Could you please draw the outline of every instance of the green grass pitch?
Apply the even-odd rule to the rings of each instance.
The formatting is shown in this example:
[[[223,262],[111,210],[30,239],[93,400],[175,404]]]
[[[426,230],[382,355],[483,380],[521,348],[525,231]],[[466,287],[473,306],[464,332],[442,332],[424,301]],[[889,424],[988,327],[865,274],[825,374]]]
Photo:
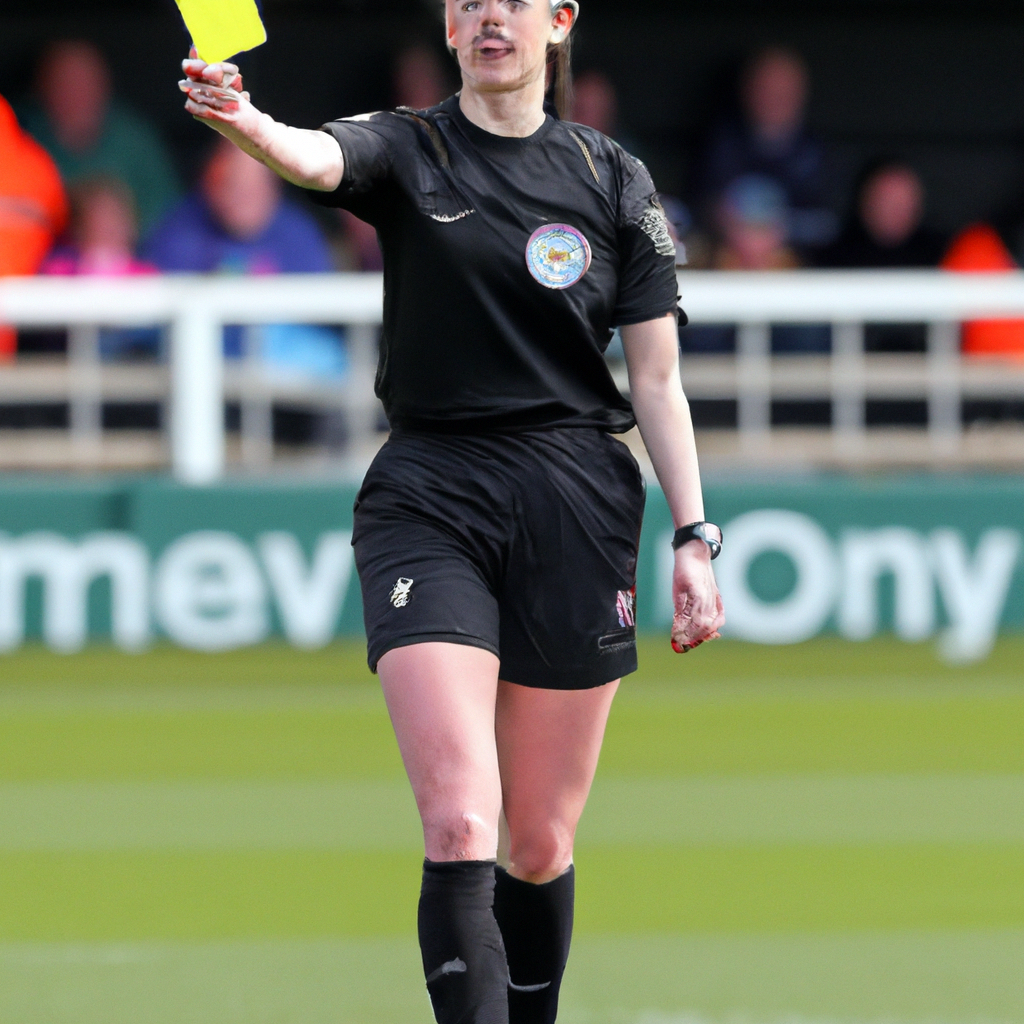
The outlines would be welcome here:
[[[858,646],[830,639],[781,650],[722,642],[680,659],[662,641],[642,643],[642,672],[625,683],[613,714],[599,777],[578,839],[578,934],[563,993],[563,1024],[782,1024],[788,1022],[1024,1023],[1024,639],[1004,639],[985,665],[956,669],[938,664],[931,649],[880,641]],[[136,657],[98,650],[67,658],[31,649],[0,659],[0,1023],[31,1024],[429,1024],[413,931],[421,852],[416,817],[381,698],[355,644],[308,655],[273,645],[228,656],[199,656],[164,648]]]

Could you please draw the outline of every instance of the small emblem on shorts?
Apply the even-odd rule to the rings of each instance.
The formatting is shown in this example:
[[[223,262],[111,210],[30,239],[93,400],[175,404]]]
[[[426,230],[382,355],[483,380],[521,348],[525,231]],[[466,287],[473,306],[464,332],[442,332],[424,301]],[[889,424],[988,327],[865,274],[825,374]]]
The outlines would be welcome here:
[[[409,604],[411,596],[411,590],[414,584],[414,580],[406,578],[400,578],[397,582],[390,594],[390,601],[397,610],[405,607]]]
[[[635,627],[635,613],[636,589],[634,586],[631,590],[618,592],[617,599],[617,610],[620,627],[625,628],[631,628]]]
[[[528,243],[526,255],[527,264],[531,274],[543,286],[556,290],[567,289],[579,282],[591,267],[592,251],[588,241],[581,231],[569,225],[554,224],[541,227],[532,235]]]

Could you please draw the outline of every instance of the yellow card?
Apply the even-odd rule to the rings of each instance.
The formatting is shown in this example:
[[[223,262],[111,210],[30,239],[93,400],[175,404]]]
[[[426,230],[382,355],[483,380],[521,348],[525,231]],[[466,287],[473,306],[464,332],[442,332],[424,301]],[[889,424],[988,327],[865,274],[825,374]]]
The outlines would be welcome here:
[[[201,59],[208,63],[219,63],[238,53],[255,48],[265,42],[267,37],[255,0],[176,0],[178,6]]]

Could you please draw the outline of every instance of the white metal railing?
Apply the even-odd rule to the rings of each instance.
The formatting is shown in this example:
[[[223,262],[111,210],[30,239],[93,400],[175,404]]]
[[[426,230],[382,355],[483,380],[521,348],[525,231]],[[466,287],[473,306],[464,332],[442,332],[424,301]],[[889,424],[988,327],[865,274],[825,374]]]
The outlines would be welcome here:
[[[928,441],[933,455],[949,461],[962,449],[964,399],[1024,399],[1024,362],[960,357],[959,323],[970,320],[1024,317],[1024,273],[958,274],[939,271],[813,272],[787,273],[686,273],[680,276],[684,305],[693,323],[739,323],[736,358],[727,365],[715,357],[688,357],[683,360],[684,377],[690,397],[736,397],[740,439],[748,453],[764,450],[771,431],[771,400],[827,398],[832,404],[832,442],[837,454],[855,457],[864,451],[868,435],[865,416],[868,399],[924,399],[928,410]],[[828,323],[832,328],[831,356],[771,356],[769,324]],[[871,323],[927,323],[927,350],[919,355],[866,354],[864,325]]]
[[[30,278],[0,280],[0,322],[23,327],[71,327],[68,363],[63,387],[71,402],[71,424],[81,438],[95,437],[101,398],[150,395],[164,387],[168,398],[171,462],[175,475],[184,482],[199,484],[218,480],[225,468],[224,399],[239,398],[244,426],[243,450],[265,448],[269,404],[280,395],[324,400],[346,409],[354,435],[364,435],[374,428],[377,406],[372,390],[376,363],[375,328],[381,322],[382,280],[379,275],[307,275],[237,278],[177,275],[118,280]],[[256,371],[250,359],[228,367],[222,353],[222,327],[227,324],[248,325],[279,322],[347,324],[350,370],[341,389],[310,381],[281,384]],[[169,325],[169,381],[160,368],[100,365],[95,341],[97,326]],[[14,392],[22,400],[35,396],[20,385],[38,368],[0,368],[0,396]]]
[[[257,461],[266,453],[270,406],[282,396],[345,409],[352,436],[364,439],[373,434],[379,409],[371,391],[376,361],[375,336],[381,318],[382,282],[380,275],[347,275],[216,278],[185,275],[121,280],[34,278],[0,280],[0,322],[23,327],[69,327],[70,341],[67,364],[45,368],[17,363],[0,367],[0,401],[36,401],[60,397],[69,402],[72,433],[85,449],[94,449],[101,437],[99,411],[104,398],[167,400],[171,463],[178,479],[195,484],[215,481],[225,468],[224,400],[238,400],[242,407],[242,449]],[[828,399],[833,405],[832,439],[839,450],[856,451],[865,439],[865,406],[869,397],[926,399],[929,411],[928,436],[935,452],[955,455],[961,440],[963,398],[1024,398],[1024,364],[960,358],[957,323],[972,319],[1024,317],[1024,273],[961,275],[933,272],[683,272],[679,277],[684,306],[692,322],[739,324],[736,356],[684,357],[684,382],[690,397],[736,399],[741,446],[756,453],[771,435],[772,399]],[[222,325],[282,322],[347,324],[351,371],[341,386],[305,382],[273,383],[249,360],[225,362],[221,345]],[[169,368],[99,363],[96,341],[98,326],[169,325]],[[864,323],[928,323],[928,352],[919,356],[869,355],[864,352]],[[771,356],[769,324],[828,323],[834,328],[832,356]]]

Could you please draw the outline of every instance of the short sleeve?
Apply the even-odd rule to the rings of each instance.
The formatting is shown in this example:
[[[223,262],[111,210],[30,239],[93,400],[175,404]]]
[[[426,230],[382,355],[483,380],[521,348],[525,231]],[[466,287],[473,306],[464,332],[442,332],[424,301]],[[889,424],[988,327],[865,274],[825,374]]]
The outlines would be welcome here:
[[[619,290],[613,318],[614,326],[623,326],[661,318],[678,309],[679,296],[676,269],[676,248],[670,233],[668,222],[649,173],[644,164],[623,153],[622,171],[624,180],[621,189],[617,230],[620,262]]]
[[[344,161],[344,177],[338,188],[332,192],[312,193],[312,197],[321,205],[351,209],[365,204],[380,187],[387,183],[392,173],[394,144],[394,129],[389,122],[395,116],[387,113],[376,113],[326,123],[320,128],[336,140],[341,148]]]

